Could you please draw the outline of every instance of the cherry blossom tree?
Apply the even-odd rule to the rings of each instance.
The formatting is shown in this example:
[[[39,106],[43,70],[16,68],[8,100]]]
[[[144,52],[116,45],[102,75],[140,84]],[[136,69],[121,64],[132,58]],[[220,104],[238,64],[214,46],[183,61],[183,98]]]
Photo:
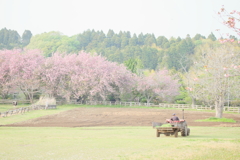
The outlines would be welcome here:
[[[75,56],[71,56],[75,61],[74,65],[70,66],[71,74],[69,74],[71,81],[67,87],[71,93],[76,98],[82,97],[84,95],[90,99],[96,99],[101,98],[99,99],[105,100],[109,94],[113,94],[118,97],[120,93],[132,87],[131,85],[133,82],[133,74],[127,70],[125,66],[115,63],[107,61],[106,59],[100,56],[93,56],[86,53],[82,52]]]
[[[115,63],[107,61],[106,59],[100,56],[92,55],[83,52],[77,53],[79,54],[65,55],[55,54],[51,57],[47,58],[44,67],[44,71],[41,76],[42,81],[45,87],[45,91],[51,96],[60,96],[64,97],[69,100],[70,97],[79,98],[85,97],[89,99],[99,99],[105,100],[109,94],[113,94],[117,96],[122,92],[130,88],[134,78],[133,74],[127,70],[125,66]]]
[[[69,70],[67,66],[66,65],[66,60],[65,60],[63,55],[58,54],[54,54],[52,57],[46,58],[45,62],[43,65],[42,71],[40,74],[40,76],[41,82],[44,88],[44,93],[49,95],[49,97],[57,97],[60,93],[62,86],[63,88],[64,83],[67,83],[66,78],[67,78],[68,70]]]
[[[221,118],[223,113],[223,109],[227,94],[230,90],[239,96],[238,88],[240,83],[239,79],[240,61],[240,54],[235,47],[231,43],[227,43],[216,47],[211,46],[207,47],[202,47],[201,55],[196,59],[194,64],[187,76],[188,78],[188,85],[186,89],[190,92],[191,95],[197,99],[208,103],[209,104],[215,105],[216,113],[216,118]]]
[[[0,66],[1,64],[0,73],[0,80],[2,97],[5,98],[8,94],[10,90],[16,90],[20,89],[24,94],[26,97],[26,99],[29,99],[32,103],[33,99],[33,95],[38,91],[39,91],[40,83],[39,79],[37,76],[37,74],[40,68],[41,63],[45,60],[44,59],[40,52],[36,50],[27,51],[17,50],[3,50],[5,51],[0,51],[1,58]]]
[[[223,39],[223,38],[219,39],[220,44],[210,44],[201,47],[199,55],[195,53],[194,63],[189,72],[186,73],[185,81],[186,87],[192,99],[197,99],[210,105],[214,105],[216,112],[216,117],[221,119],[223,112],[224,104],[229,97],[228,97],[230,93],[236,97],[239,97],[239,70],[240,66],[238,46],[233,38],[227,34],[227,38]],[[240,12],[235,11],[229,12],[223,6],[218,14],[224,24],[239,35],[240,35],[240,31],[238,22],[240,17]]]
[[[230,12],[226,10],[224,6],[222,6],[222,7],[218,13],[219,16],[223,24],[223,25],[227,26],[230,30],[234,32],[239,36],[240,36],[240,11],[238,11],[234,10]],[[223,43],[230,42],[232,43],[237,40],[235,36],[229,35],[229,33],[225,33],[226,37],[227,38],[223,38],[223,35],[219,40],[219,42],[223,44]],[[219,31],[220,35],[222,35],[222,34],[218,28],[217,31]],[[238,40],[237,43],[240,43],[240,40]]]
[[[14,84],[13,78],[11,74],[11,70],[10,69],[12,61],[11,58],[16,55],[19,51],[20,50],[1,50],[0,53],[0,91],[2,98],[7,98],[7,96],[10,90],[13,88]]]
[[[240,36],[240,27],[238,23],[239,21],[240,23],[240,11],[238,11],[234,10],[230,12],[226,10],[224,6],[222,6],[222,7],[218,13],[218,14],[222,20],[224,25],[225,25],[235,32]]]
[[[14,84],[23,92],[26,98],[27,99],[31,101],[29,102],[33,102],[33,96],[38,93],[40,92],[41,83],[40,80],[39,76],[42,70],[42,64],[43,64],[45,60],[42,54],[39,50],[28,50],[19,52],[14,56],[13,55],[10,62],[10,73],[11,73]]]
[[[179,88],[178,80],[176,80],[174,76],[171,76],[167,70],[161,70],[154,73],[153,73],[148,76],[141,77],[138,83],[138,85],[137,90],[147,99],[147,103],[150,103],[153,98],[157,96],[164,100],[169,100],[178,94]]]

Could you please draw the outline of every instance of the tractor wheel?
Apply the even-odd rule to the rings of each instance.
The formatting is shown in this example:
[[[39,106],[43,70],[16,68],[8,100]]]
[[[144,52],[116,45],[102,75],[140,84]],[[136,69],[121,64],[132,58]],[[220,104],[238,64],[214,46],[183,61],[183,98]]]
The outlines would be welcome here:
[[[160,137],[160,132],[156,131],[156,137]]]
[[[187,128],[187,136],[191,135],[190,134],[190,128]]]
[[[181,130],[181,136],[187,136],[187,131],[188,133],[187,128],[185,125],[184,129]]]
[[[166,136],[170,136],[170,133],[165,133],[164,135]]]
[[[178,136],[178,130],[175,130],[174,135],[177,139]]]

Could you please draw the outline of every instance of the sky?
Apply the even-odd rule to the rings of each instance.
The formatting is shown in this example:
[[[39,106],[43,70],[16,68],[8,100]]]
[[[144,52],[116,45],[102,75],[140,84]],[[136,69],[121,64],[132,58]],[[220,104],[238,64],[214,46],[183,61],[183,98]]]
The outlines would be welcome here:
[[[120,31],[130,31],[132,35],[133,33],[140,34],[153,33],[156,37],[160,36],[164,36],[168,38],[173,37],[178,37],[185,38],[188,33],[192,38],[198,33],[207,37],[212,31],[217,38],[221,35],[215,30],[219,28],[222,35],[226,33],[235,34],[222,24],[217,14],[223,4],[228,11],[236,10],[240,11],[240,0],[0,0],[0,29],[5,28],[18,31],[20,37],[25,30],[30,30],[34,35],[52,31],[58,31],[65,35],[70,36],[78,34],[90,29],[101,30],[106,34],[110,28],[116,33]]]

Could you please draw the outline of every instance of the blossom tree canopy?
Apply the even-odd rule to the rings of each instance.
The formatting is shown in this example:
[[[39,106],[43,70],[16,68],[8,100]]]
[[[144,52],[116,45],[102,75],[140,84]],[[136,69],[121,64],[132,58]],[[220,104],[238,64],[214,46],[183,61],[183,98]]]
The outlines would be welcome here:
[[[0,53],[0,91],[2,98],[6,98],[11,88],[13,88],[14,84],[14,81],[12,75],[11,77],[11,72],[10,68],[12,64],[10,63],[13,62],[10,57],[14,57],[17,54],[19,50],[1,50]]]
[[[38,90],[40,86],[40,82],[38,78],[37,77],[38,72],[40,69],[41,65],[44,61],[44,59],[40,51],[36,50],[23,51],[21,50],[3,50],[5,51],[0,51],[0,83],[1,93],[3,98],[7,98],[4,95],[8,94],[9,91],[12,90],[16,89],[18,87],[22,90],[26,97],[28,99],[32,101],[34,92],[38,91]]]
[[[59,95],[67,97],[74,96],[72,97],[78,98],[86,95],[89,99],[98,97],[104,100],[110,93],[115,94],[124,90],[128,89],[132,85],[134,78],[133,74],[127,70],[125,66],[115,63],[107,61],[106,59],[100,56],[91,55],[84,52],[81,52],[78,54],[62,55],[58,54],[54,54],[54,56],[47,59],[45,63],[45,68],[42,74],[42,80],[46,87],[46,91],[53,96]]]
[[[175,79],[174,76],[171,76],[168,71],[169,70],[161,70],[148,76],[140,78],[139,81],[137,89],[140,92],[146,97],[148,104],[154,97],[158,96],[162,99],[165,100],[169,100],[178,94],[179,88],[178,80]]]
[[[223,24],[229,28],[236,33],[237,33],[238,36],[240,36],[240,11],[234,10],[230,12],[226,10],[224,6],[222,6],[222,7],[218,13],[218,14],[221,19]],[[238,39],[235,38],[235,39],[228,35],[230,34],[228,33],[226,33],[227,37],[229,37],[229,38],[222,39],[218,40],[221,42],[219,43],[233,42]],[[219,29],[216,30],[219,31]],[[240,43],[240,41],[237,42]]]

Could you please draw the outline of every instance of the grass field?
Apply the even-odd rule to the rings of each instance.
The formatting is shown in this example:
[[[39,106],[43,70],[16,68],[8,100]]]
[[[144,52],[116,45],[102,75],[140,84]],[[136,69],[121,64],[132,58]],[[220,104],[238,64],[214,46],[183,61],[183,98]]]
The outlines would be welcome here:
[[[166,137],[162,134],[160,138],[155,138],[155,130],[150,127],[100,127],[78,128],[45,128],[23,127],[19,128],[9,127],[0,127],[0,159],[16,160],[14,159],[23,160],[55,159],[70,160],[81,159],[85,160],[89,159],[94,160],[104,159],[108,160],[112,159],[129,160],[136,159],[140,160],[147,159],[164,159],[169,160],[173,159],[190,160],[216,160],[235,160],[240,159],[239,147],[240,145],[240,137],[239,139],[240,129],[237,127],[233,128],[221,127],[191,127],[191,135],[188,137],[180,137],[176,138],[172,137]]]
[[[13,160],[79,160],[143,160],[147,159],[154,160],[216,160],[240,160],[240,154],[239,150],[240,144],[240,127],[191,127],[190,125],[191,132],[189,137],[166,137],[162,134],[160,138],[156,138],[155,131],[152,127],[91,127],[71,128],[49,127],[1,127],[0,128],[0,159]],[[54,114],[78,107],[83,107],[85,106],[71,105],[60,106],[55,110],[45,110],[31,111],[27,113],[4,118],[0,118],[0,125],[9,124],[39,117],[46,115]]]
[[[200,120],[195,120],[198,122],[228,122],[235,123],[236,121],[232,119],[226,118],[221,118],[211,117],[206,119]]]

